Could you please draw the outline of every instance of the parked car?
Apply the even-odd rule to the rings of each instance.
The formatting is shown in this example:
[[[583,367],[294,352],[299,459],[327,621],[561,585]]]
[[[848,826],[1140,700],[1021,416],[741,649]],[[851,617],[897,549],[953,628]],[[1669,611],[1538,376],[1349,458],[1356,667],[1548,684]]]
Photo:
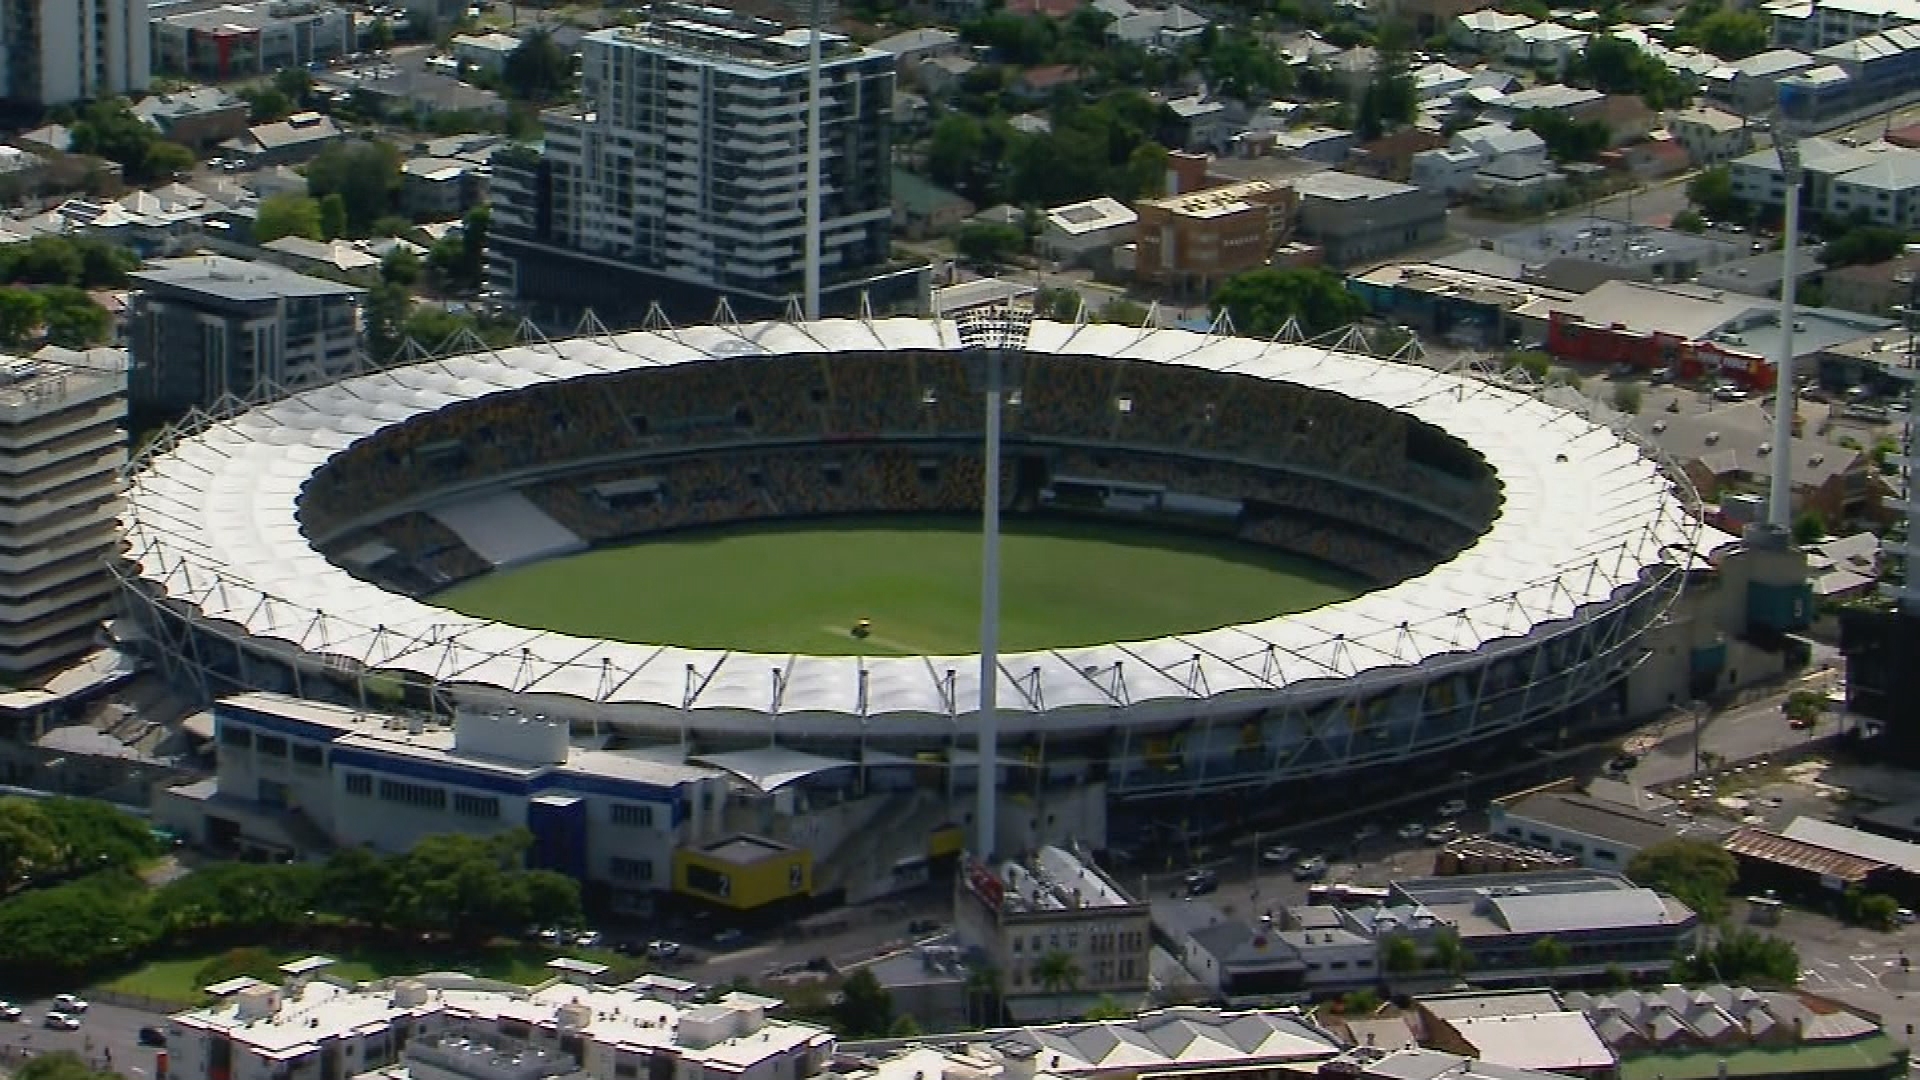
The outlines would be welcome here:
[[[52,1000],[52,1008],[56,1011],[71,1014],[82,1014],[86,1012],[89,1006],[86,1001],[73,994],[59,994]]]
[[[1294,869],[1294,879],[1300,881],[1316,881],[1325,877],[1328,872],[1328,862],[1323,856],[1313,856],[1299,862]]]
[[[744,933],[736,928],[725,928],[715,933],[712,938],[713,945],[722,947],[735,944],[744,939]]]
[[[1269,865],[1283,866],[1296,861],[1299,856],[1299,851],[1296,847],[1289,845],[1276,845],[1265,848],[1261,855],[1261,861]]]
[[[678,958],[682,952],[682,947],[679,943],[669,940],[657,940],[649,943],[646,950],[649,957],[658,960],[670,960]]]
[[[1464,799],[1452,799],[1440,805],[1437,811],[1439,817],[1448,819],[1460,816],[1468,810],[1468,805]]]
[[[1363,843],[1379,835],[1380,829],[1378,825],[1369,823],[1361,825],[1353,834],[1353,840],[1355,844]]]
[[[1639,764],[1639,758],[1635,755],[1628,753],[1621,753],[1612,758],[1607,764],[1607,769],[1612,772],[1620,773],[1630,771]]]
[[[1418,840],[1425,836],[1427,828],[1423,823],[1409,822],[1398,829],[1398,835],[1401,839],[1410,840]]]
[[[22,1019],[23,1012],[20,1007],[9,1002],[0,1001],[0,1021],[16,1022]]]
[[[1438,846],[1447,844],[1459,836],[1460,832],[1458,825],[1451,822],[1446,822],[1435,826],[1427,830],[1425,834],[1425,839],[1427,843]]]
[[[70,1031],[78,1030],[81,1026],[81,1020],[79,1016],[57,1011],[51,1011],[46,1014],[43,1022],[45,1027],[53,1030]]]
[[[1920,916],[1911,908],[1898,908],[1895,913],[1894,918],[1896,923],[1902,925],[1912,925],[1920,921]]]
[[[576,932],[571,937],[570,944],[575,947],[582,948],[596,948],[600,946],[603,940],[603,936],[599,931],[590,929]]]
[[[1213,871],[1202,869],[1188,871],[1184,878],[1188,896],[1206,895],[1217,891],[1219,887],[1218,875]]]
[[[164,1030],[157,1026],[150,1025],[141,1027],[138,1032],[138,1041],[140,1045],[151,1047],[165,1047],[167,1042]]]

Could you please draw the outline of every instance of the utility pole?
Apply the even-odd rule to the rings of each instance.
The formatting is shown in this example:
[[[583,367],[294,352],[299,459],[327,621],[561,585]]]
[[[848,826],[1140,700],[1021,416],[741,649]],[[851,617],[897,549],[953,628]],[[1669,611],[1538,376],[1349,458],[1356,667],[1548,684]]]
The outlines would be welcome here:
[[[1776,392],[1767,524],[1792,538],[1792,460],[1791,443],[1796,405],[1796,391],[1793,372],[1795,351],[1794,330],[1802,164],[1798,137],[1783,112],[1778,112],[1775,121],[1776,148],[1783,175],[1785,200],[1779,348],[1776,358]]]

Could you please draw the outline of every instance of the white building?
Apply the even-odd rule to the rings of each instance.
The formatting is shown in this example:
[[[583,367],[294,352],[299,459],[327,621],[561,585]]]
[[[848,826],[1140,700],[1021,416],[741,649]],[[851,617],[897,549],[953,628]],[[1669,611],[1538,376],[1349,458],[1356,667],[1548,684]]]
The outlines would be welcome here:
[[[1505,35],[1503,52],[1508,61],[1558,73],[1563,72],[1569,60],[1583,49],[1592,35],[1588,32],[1548,22],[1521,27]]]
[[[582,94],[578,108],[546,112],[543,154],[496,157],[490,273],[524,299],[549,299],[618,310],[681,290],[701,294],[710,312],[714,295],[775,308],[802,290],[804,268],[808,33],[708,8],[716,22],[664,16],[635,26],[597,31],[582,38]],[[824,41],[822,128],[822,274],[825,285],[856,296],[863,283],[852,280],[884,264],[890,256],[891,202],[889,194],[894,57],[829,34]]]
[[[1773,20],[1773,43],[1787,48],[1811,51],[1838,44],[1884,30],[1920,23],[1920,0],[1771,0],[1760,7]]]
[[[1722,110],[1706,106],[1695,106],[1673,112],[1667,119],[1667,129],[1686,150],[1696,167],[1706,167],[1724,163],[1748,152],[1752,144],[1752,136],[1744,118]]]
[[[637,752],[590,750],[570,745],[566,725],[537,717],[463,710],[449,729],[264,693],[222,699],[213,709],[219,758],[216,778],[170,790],[156,812],[184,834],[217,848],[283,853],[303,849],[303,839],[284,824],[289,816],[302,819],[336,845],[402,852],[427,836],[455,832],[487,834],[521,826],[533,833],[539,864],[585,881],[605,883],[620,897],[668,887],[675,848],[716,834],[729,786],[721,770],[652,758]]]
[[[37,0],[0,7],[0,97],[22,105],[49,106],[143,92],[148,88],[151,67],[147,0]]]
[[[1448,26],[1449,40],[1459,47],[1483,54],[1504,53],[1509,35],[1536,24],[1536,20],[1526,15],[1500,12],[1489,8],[1457,16]]]
[[[826,1029],[767,1017],[778,1000],[730,992],[711,1005],[686,1002],[669,981],[645,977],[619,989],[557,980],[532,990],[512,990],[501,982],[458,975],[433,975],[357,988],[311,976],[328,964],[322,957],[283,967],[294,975],[283,988],[244,978],[211,989],[225,993],[213,1006],[177,1014],[168,1022],[169,1073],[185,1078],[226,1077],[232,1080],[313,1080],[345,1076],[417,1077],[438,1080],[542,1080],[567,1074],[603,1079],[669,1075],[679,1080],[807,1080],[824,1072],[833,1054],[834,1038]]]
[[[1877,224],[1910,226],[1920,222],[1920,151],[1881,143],[1855,147],[1821,138],[1809,138],[1801,143],[1804,206],[1813,212],[1844,219],[1858,213]],[[1759,206],[1781,206],[1785,188],[1776,152],[1769,147],[1732,160],[1729,171],[1734,196]]]
[[[81,353],[50,346],[32,358],[8,358],[0,368],[0,672],[15,674],[44,668],[89,649],[101,621],[112,613],[115,582],[107,568],[118,547],[115,517],[119,510],[119,472],[126,462],[126,359],[119,349],[95,349]]]
[[[323,0],[258,0],[214,6],[192,4],[187,11],[156,15],[151,24],[152,64],[158,70],[211,80],[270,73],[285,67],[302,67],[348,55],[357,49],[355,23],[352,12]]]
[[[457,63],[497,77],[503,73],[508,59],[524,43],[517,37],[496,31],[478,35],[464,34],[455,36],[450,40],[451,55]]]
[[[1131,239],[1139,215],[1115,198],[1102,197],[1053,208],[1046,211],[1042,232],[1036,244],[1046,257],[1063,262],[1080,262],[1094,260]]]
[[[1096,866],[1072,852],[1050,845],[1041,847],[1026,861],[1007,861],[995,869],[969,857],[957,876],[955,910],[956,935],[964,945],[986,951],[991,967],[1002,973],[1001,994],[1014,1019],[1078,1015],[1102,995],[1137,1001],[1148,989],[1152,945],[1149,906],[1128,896]],[[1050,985],[1041,975],[1043,959],[1058,952],[1073,958],[1082,976],[1072,989]]]
[[[1447,147],[1418,153],[1410,158],[1410,180],[1416,187],[1453,197],[1474,190],[1478,173],[1489,166],[1525,164],[1545,166],[1547,157],[1546,142],[1536,133],[1527,129],[1516,129],[1500,123],[1490,123],[1457,132]]]

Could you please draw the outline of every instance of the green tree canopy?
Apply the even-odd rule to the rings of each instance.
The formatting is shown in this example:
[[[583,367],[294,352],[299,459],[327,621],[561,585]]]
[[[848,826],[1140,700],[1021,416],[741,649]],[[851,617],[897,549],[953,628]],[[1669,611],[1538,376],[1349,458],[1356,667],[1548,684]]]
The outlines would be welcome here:
[[[1850,228],[1839,236],[1828,241],[1821,254],[1821,262],[1828,267],[1872,264],[1886,261],[1902,253],[1908,240],[1907,232],[1897,228],[1869,225],[1862,225]]]
[[[306,174],[310,195],[319,200],[337,193],[344,203],[348,236],[366,236],[374,223],[393,211],[400,184],[400,155],[391,144],[377,140],[349,140],[335,143],[321,151],[307,167]]]
[[[312,197],[289,193],[266,197],[258,206],[254,227],[254,241],[263,244],[288,236],[294,236],[316,241],[323,239],[324,235],[320,202]]]
[[[1554,110],[1533,110],[1522,116],[1521,125],[1537,133],[1546,144],[1549,154],[1558,162],[1591,162],[1608,148],[1611,137],[1609,129],[1602,121],[1572,118]]]
[[[1688,183],[1687,194],[1691,203],[1709,216],[1723,218],[1736,216],[1742,208],[1733,193],[1730,168],[1723,165],[1703,170]]]
[[[892,1032],[895,1021],[894,1004],[889,993],[879,982],[870,968],[862,967],[846,978],[831,1011],[832,1023],[839,1034],[849,1038],[885,1036]]]
[[[1708,948],[1680,959],[1674,966],[1674,977],[1688,983],[1754,983],[1790,988],[1797,983],[1802,969],[1796,948],[1788,940],[1740,928],[1722,932]]]
[[[1026,237],[1018,227],[991,223],[971,223],[960,227],[954,234],[953,239],[956,251],[964,257],[988,264],[998,264],[1018,254],[1025,247]]]
[[[1651,109],[1664,110],[1685,104],[1693,95],[1693,85],[1630,41],[1603,34],[1591,39],[1579,55],[1569,65],[1567,79],[1587,84],[1603,93],[1639,95]]]
[[[111,1071],[96,1071],[73,1052],[62,1050],[37,1054],[13,1070],[12,1074],[15,1080],[124,1080],[119,1074]]]
[[[1725,914],[1728,904],[1727,896],[1738,878],[1738,867],[1732,855],[1710,841],[1687,838],[1674,838],[1641,850],[1628,864],[1627,876],[1637,884],[1668,893],[1685,903],[1706,920],[1716,921]]]
[[[508,55],[502,70],[502,84],[508,96],[524,101],[545,102],[559,100],[571,92],[573,81],[572,57],[543,30],[536,30],[528,35],[521,44]]]
[[[1218,289],[1211,301],[1213,312],[1228,311],[1238,332],[1255,337],[1269,337],[1279,332],[1289,317],[1298,318],[1301,327],[1311,336],[1356,321],[1365,311],[1364,303],[1346,289],[1341,277],[1323,269],[1279,269],[1265,268],[1236,275]]]
[[[145,890],[137,879],[119,872],[96,873],[67,884],[23,892],[0,904],[0,972],[13,983],[41,987],[135,957],[154,940],[155,930],[144,909]]]
[[[43,300],[35,291],[26,288],[13,287],[0,289],[0,344],[18,346],[26,342],[38,332],[43,322],[45,311]],[[0,867],[9,866],[17,860],[12,851],[14,847],[9,832],[16,826],[0,816]]]

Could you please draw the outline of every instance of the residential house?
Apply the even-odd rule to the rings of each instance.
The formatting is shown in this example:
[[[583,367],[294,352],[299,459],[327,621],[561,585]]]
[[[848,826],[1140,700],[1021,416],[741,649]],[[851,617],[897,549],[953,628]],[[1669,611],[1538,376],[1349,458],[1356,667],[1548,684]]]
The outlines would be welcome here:
[[[1015,76],[1008,88],[1008,92],[1017,98],[1032,103],[1041,103],[1049,100],[1062,91],[1078,88],[1086,77],[1087,73],[1081,69],[1070,65],[1054,64],[1026,69]]]
[[[1341,52],[1327,59],[1323,66],[1352,100],[1358,100],[1359,96],[1371,82],[1378,64],[1378,51],[1369,46],[1358,45]]]
[[[383,260],[355,242],[343,240],[316,241],[296,236],[284,236],[260,245],[265,260],[303,274],[370,287],[380,284]]]
[[[1508,210],[1541,210],[1568,187],[1566,174],[1541,161],[1511,159],[1483,165],[1473,176],[1473,190],[1476,198],[1486,205]]]
[[[1672,112],[1667,119],[1667,129],[1686,150],[1693,164],[1703,168],[1725,163],[1748,152],[1752,144],[1752,133],[1743,117],[1709,106],[1694,106]]]
[[[160,133],[162,137],[196,150],[246,134],[251,110],[247,102],[218,88],[207,87],[182,92],[149,96],[134,104],[133,112]]]
[[[1056,20],[1068,19],[1086,5],[1085,0],[1010,0],[1003,8],[1008,14],[1018,17],[1036,16]],[[976,11],[984,5],[978,0],[935,0],[935,6],[972,6]]]
[[[1420,38],[1425,39],[1444,32],[1456,18],[1472,12],[1484,5],[1487,0],[1389,0],[1384,9],[1386,14],[1411,27]]]
[[[1583,49],[1592,34],[1553,22],[1544,22],[1516,28],[1504,36],[1503,56],[1510,62],[1558,76],[1564,74],[1569,61]]]
[[[1504,54],[1509,36],[1522,29],[1536,25],[1537,20],[1522,14],[1501,12],[1491,8],[1460,14],[1448,24],[1447,34],[1450,42],[1461,49],[1484,55]]]
[[[1599,157],[1598,164],[1626,171],[1641,182],[1649,182],[1684,173],[1692,166],[1691,158],[1685,148],[1667,133],[1656,131],[1650,137],[1618,148],[1605,151]]]
[[[1413,159],[1420,153],[1446,146],[1448,141],[1444,135],[1408,127],[1354,148],[1349,154],[1347,164],[1348,170],[1406,183],[1410,177]]]
[[[1337,164],[1345,160],[1357,143],[1357,135],[1351,130],[1317,126],[1274,132],[1272,139],[1272,152],[1301,160],[1332,164]]]
[[[1448,98],[1472,85],[1474,78],[1473,73],[1444,62],[1436,61],[1415,67],[1410,73],[1414,81],[1417,96],[1422,102]]]
[[[896,168],[893,172],[891,191],[894,230],[909,239],[918,240],[944,235],[965,222],[975,209],[972,203],[960,195],[940,187],[919,174]]]
[[[423,125],[426,119],[436,114],[467,113],[501,116],[507,112],[507,104],[500,95],[444,74],[394,65],[382,65],[376,67],[325,72],[316,77],[316,84],[336,95],[343,95],[357,107],[380,116],[403,119]]]
[[[1604,994],[1569,991],[1560,996],[1565,1007],[1584,1012],[1621,1062],[1619,1076],[1676,1080],[1713,1080],[1733,1061],[1754,1061],[1751,1080],[1807,1080],[1814,1077],[1856,1080],[1896,1080],[1908,1071],[1907,1047],[1884,1027],[1879,1019],[1833,998],[1798,990],[1766,991],[1731,985],[1688,986],[1672,985]]]
[[[1206,17],[1178,4],[1174,4],[1164,8],[1136,11],[1118,18],[1106,27],[1107,35],[1123,43],[1170,51],[1197,41],[1211,23]]]
[[[1880,538],[1872,532],[1861,531],[1846,536],[1833,538],[1805,546],[1816,601],[1823,605],[1869,597],[1876,591],[1880,572]]]
[[[921,63],[941,56],[960,55],[966,47],[956,32],[936,27],[927,27],[905,31],[877,41],[871,47],[894,57],[897,70],[904,75]]]
[[[1861,215],[1876,223],[1906,228],[1920,220],[1920,152],[1883,143],[1855,147],[1822,138],[1807,138],[1801,142],[1803,206],[1816,213],[1839,218]],[[1734,194],[1745,201],[1762,206],[1781,206],[1786,190],[1777,155],[1770,147],[1733,160],[1729,167]]]
[[[1500,123],[1490,123],[1456,132],[1447,147],[1414,155],[1410,163],[1410,180],[1416,187],[1448,197],[1460,195],[1474,190],[1474,176],[1484,168],[1497,165],[1546,167],[1547,162],[1546,144],[1539,135],[1528,129],[1516,129]]]
[[[958,92],[965,78],[981,66],[976,61],[961,55],[939,56],[921,63],[914,69],[913,76],[929,95],[936,98],[950,97]]]
[[[280,121],[252,126],[244,135],[220,144],[227,153],[243,159],[253,166],[300,163],[309,160],[327,146],[347,136],[331,117],[315,112],[300,112]]]
[[[1584,118],[1584,114],[1605,99],[1606,95],[1594,90],[1549,83],[1507,94],[1494,96],[1486,103],[1490,119],[1500,120],[1516,127],[1529,113],[1540,111],[1561,113],[1572,119]]]
[[[1199,94],[1167,100],[1163,106],[1167,119],[1163,125],[1166,144],[1174,148],[1200,152],[1223,152],[1229,147],[1235,134],[1240,130],[1240,110],[1221,99],[1209,99]]]

